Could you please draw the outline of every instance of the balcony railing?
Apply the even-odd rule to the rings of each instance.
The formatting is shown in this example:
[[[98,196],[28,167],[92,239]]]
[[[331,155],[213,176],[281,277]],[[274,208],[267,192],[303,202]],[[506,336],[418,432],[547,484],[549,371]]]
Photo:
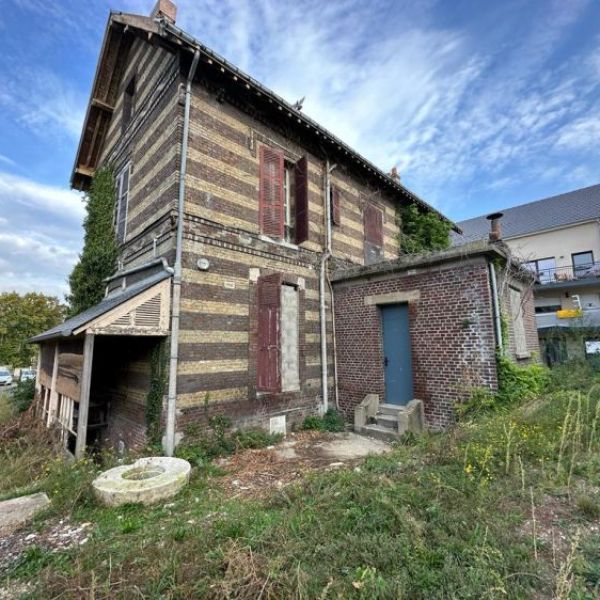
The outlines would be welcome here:
[[[536,276],[536,283],[543,285],[553,283],[557,283],[592,278],[600,278],[600,262],[596,262],[583,265],[558,267],[543,269],[537,269],[524,265],[525,268],[533,272]]]

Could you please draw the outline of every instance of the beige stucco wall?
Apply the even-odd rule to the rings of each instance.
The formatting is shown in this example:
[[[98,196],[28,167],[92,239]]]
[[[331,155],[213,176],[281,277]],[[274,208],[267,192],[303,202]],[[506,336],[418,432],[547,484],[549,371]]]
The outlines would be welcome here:
[[[557,267],[567,267],[572,265],[571,254],[588,251],[593,251],[595,261],[600,260],[600,226],[598,222],[589,222],[560,229],[505,240],[514,253],[525,261],[529,260],[555,257]]]

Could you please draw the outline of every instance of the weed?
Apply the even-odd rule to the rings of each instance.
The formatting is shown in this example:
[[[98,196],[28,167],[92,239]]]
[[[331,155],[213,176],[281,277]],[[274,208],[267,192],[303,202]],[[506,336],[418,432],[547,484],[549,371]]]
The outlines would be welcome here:
[[[334,432],[340,432],[345,430],[345,423],[343,415],[338,411],[334,409],[329,409],[323,416],[311,415],[307,416],[302,423],[302,429],[307,430],[325,431]]]
[[[579,512],[587,519],[591,521],[596,521],[600,519],[600,502],[593,498],[589,496],[580,496],[576,501],[576,505]]]

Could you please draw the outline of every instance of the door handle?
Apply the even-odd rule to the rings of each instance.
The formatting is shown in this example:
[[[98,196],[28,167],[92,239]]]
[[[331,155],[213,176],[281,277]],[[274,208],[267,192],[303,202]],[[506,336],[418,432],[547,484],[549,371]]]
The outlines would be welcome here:
[[[389,361],[388,357],[385,357],[384,360],[384,366],[388,367],[387,366],[389,365]]]

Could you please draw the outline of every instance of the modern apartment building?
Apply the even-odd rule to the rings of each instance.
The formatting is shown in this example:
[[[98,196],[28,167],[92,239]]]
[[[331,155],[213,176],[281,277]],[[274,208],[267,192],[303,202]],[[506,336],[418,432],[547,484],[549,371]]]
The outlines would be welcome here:
[[[537,275],[534,287],[536,318],[540,342],[541,357],[550,365],[572,358],[593,358],[600,353],[600,255],[600,184],[502,210],[500,219],[501,237],[525,266]],[[485,215],[457,223],[464,233],[452,235],[454,244],[459,245],[488,236],[489,222]]]

